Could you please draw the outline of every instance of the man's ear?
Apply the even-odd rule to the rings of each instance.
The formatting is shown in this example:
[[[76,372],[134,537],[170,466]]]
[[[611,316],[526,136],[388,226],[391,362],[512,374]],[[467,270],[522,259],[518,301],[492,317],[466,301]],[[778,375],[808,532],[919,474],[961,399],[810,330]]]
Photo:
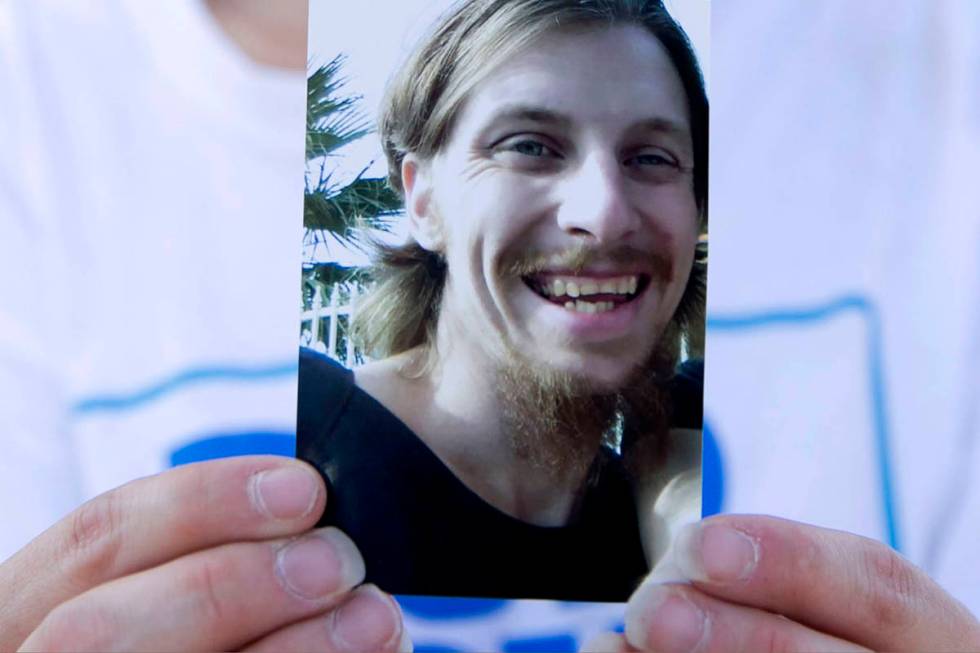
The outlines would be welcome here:
[[[401,174],[404,191],[406,213],[409,219],[409,232],[413,239],[426,249],[435,252],[442,252],[444,248],[444,238],[442,226],[438,214],[434,209],[431,169],[430,164],[422,161],[412,153],[405,155],[401,165]]]

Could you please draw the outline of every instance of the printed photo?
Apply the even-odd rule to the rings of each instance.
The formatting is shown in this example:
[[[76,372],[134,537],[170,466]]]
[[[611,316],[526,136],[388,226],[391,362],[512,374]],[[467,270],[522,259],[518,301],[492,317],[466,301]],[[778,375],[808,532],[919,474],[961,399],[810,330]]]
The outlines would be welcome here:
[[[701,434],[708,226],[708,99],[701,63],[706,59],[708,12],[683,14],[683,4],[644,0],[421,0],[358,6],[310,0],[309,57],[297,456],[312,463],[327,480],[329,499],[321,525],[337,525],[353,539],[366,561],[367,581],[396,594],[623,602],[661,559],[678,529],[701,514]]]

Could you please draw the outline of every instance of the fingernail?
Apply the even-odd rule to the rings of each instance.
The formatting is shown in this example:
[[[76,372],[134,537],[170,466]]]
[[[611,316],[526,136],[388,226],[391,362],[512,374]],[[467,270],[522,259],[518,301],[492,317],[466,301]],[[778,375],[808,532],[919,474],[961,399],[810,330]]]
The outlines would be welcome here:
[[[265,516],[275,519],[296,519],[306,516],[315,506],[320,490],[320,483],[311,470],[297,465],[289,465],[283,467],[262,471],[252,476],[249,483],[249,494],[255,508]]]
[[[406,629],[405,630],[403,625],[402,634],[398,649],[397,648],[398,653],[414,653],[414,644]]]
[[[697,651],[709,632],[710,625],[704,612],[680,593],[665,585],[650,583],[641,586],[629,601],[626,611],[626,638],[633,647],[642,650],[654,650],[666,653],[689,653]]]
[[[690,579],[706,582],[725,583],[744,580],[750,577],[757,565],[759,554],[759,545],[755,539],[741,531],[721,524],[701,523],[686,525],[678,534],[675,544],[675,563]]]
[[[364,585],[356,590],[349,599],[332,614],[331,635],[339,650],[350,652],[366,652],[390,650],[393,642],[398,641],[400,646],[408,645],[411,652],[411,641],[403,629],[400,612],[393,599],[383,593],[375,585]]]
[[[363,581],[365,574],[364,562],[352,541],[337,528],[329,527],[313,532],[284,546],[277,554],[276,567],[277,574],[288,591],[297,596],[308,600],[322,599],[349,590]]]

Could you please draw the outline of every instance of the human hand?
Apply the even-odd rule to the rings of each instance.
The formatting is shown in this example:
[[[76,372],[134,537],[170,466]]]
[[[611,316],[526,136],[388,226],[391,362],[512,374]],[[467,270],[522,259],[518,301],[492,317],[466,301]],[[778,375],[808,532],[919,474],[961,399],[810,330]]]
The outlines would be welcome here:
[[[587,644],[585,651],[729,652],[750,651],[864,651],[869,649],[895,651],[980,651],[980,624],[972,614],[919,569],[882,543],[852,534],[764,516],[723,515],[706,519],[681,531],[675,543],[674,562],[691,581],[691,585],[644,583],[632,596],[626,610],[626,635],[605,634]]]
[[[364,562],[351,540],[335,528],[310,530],[326,507],[326,490],[317,472],[303,462],[281,457],[255,456],[193,464],[133,482],[102,495],[78,508],[0,566],[0,650],[254,650],[392,651],[410,647],[395,600],[372,586],[360,585],[364,577]]]

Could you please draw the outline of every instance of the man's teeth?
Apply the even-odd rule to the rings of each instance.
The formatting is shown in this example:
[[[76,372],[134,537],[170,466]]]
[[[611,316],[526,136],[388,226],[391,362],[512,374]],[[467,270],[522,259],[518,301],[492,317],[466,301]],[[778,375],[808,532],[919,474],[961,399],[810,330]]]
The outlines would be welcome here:
[[[573,298],[598,294],[610,294],[631,295],[636,293],[638,282],[638,275],[627,275],[622,277],[599,279],[590,279],[580,278],[576,280],[559,278],[552,279],[550,283],[544,284],[543,290],[546,295],[558,297],[567,296]]]
[[[612,310],[616,307],[613,302],[589,302],[580,300],[568,301],[563,305],[566,309],[584,313],[600,313]]]

